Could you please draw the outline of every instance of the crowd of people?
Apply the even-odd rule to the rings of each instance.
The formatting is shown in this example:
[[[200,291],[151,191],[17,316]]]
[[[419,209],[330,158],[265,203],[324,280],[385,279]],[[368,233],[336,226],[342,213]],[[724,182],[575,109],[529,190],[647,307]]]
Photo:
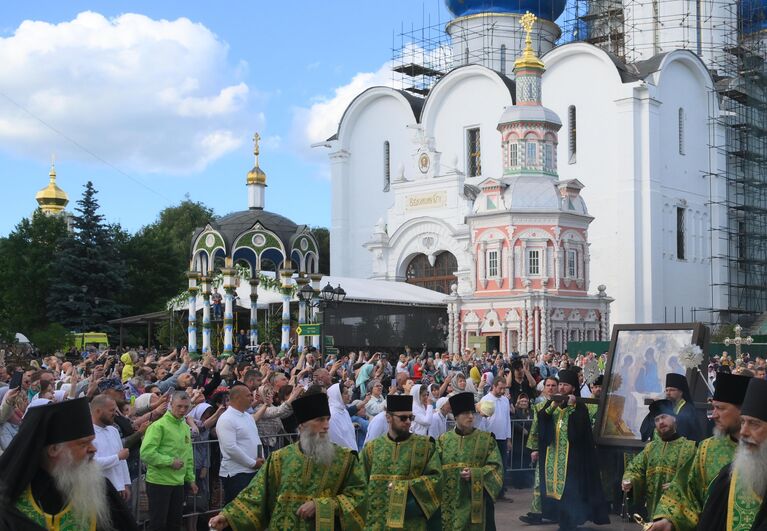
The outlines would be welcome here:
[[[399,355],[363,351],[324,357],[313,349],[279,351],[270,343],[228,358],[193,357],[183,348],[163,355],[152,349],[90,349],[72,356],[50,355],[20,367],[0,366],[0,529],[134,529],[140,523],[151,529],[333,529],[335,525],[353,529],[495,529],[494,503],[511,501],[507,488],[535,486],[532,508],[521,520],[529,524],[555,522],[565,531],[589,521],[599,524],[609,522],[593,431],[606,363],[605,354],[570,355],[553,351],[505,354],[468,349],[459,354],[406,349]],[[705,427],[686,416],[693,406],[684,376],[668,374],[665,399],[650,404],[648,445],[627,467],[620,488],[641,504],[654,529],[694,529],[699,520],[722,517],[711,509],[705,488],[716,479],[722,492],[716,503],[727,503],[730,480],[717,474],[738,455],[752,467],[739,473],[737,485],[755,489],[738,522],[762,522],[760,485],[753,471],[761,458],[767,423],[761,404],[748,406],[747,388],[757,398],[761,389],[750,382],[765,362],[744,358],[717,374],[713,406],[714,438],[704,440]]]

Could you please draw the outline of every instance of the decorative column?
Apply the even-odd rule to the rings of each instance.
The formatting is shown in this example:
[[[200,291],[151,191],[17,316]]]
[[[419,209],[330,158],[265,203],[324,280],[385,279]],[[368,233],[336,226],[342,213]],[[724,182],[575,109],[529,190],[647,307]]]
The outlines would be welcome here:
[[[307,323],[307,311],[306,302],[299,297],[298,322],[299,325]],[[296,289],[299,291],[310,282],[309,278],[301,274],[296,279]],[[298,336],[297,341],[297,352],[302,352],[305,346],[306,340],[306,336]]]
[[[250,288],[250,327],[249,334],[250,346],[254,346],[258,345],[257,311],[258,293],[257,289],[259,284],[258,271],[254,271],[254,276],[249,280]]]
[[[190,355],[196,358],[198,357],[197,352],[196,331],[197,333],[196,320],[196,297],[199,289],[197,282],[201,274],[191,271],[187,273],[188,283],[188,341],[187,348]]]
[[[540,307],[534,307],[533,311],[534,317],[533,338],[532,336],[533,344],[533,348],[537,350],[543,351],[540,346]]]
[[[449,302],[447,306],[448,314],[448,334],[447,343],[449,351],[453,351],[454,341],[455,337],[454,332],[454,327],[455,321],[454,312],[455,302]]]
[[[549,343],[548,336],[548,318],[547,320],[548,306],[547,301],[545,295],[542,296],[540,315],[540,348],[542,352],[547,348]]]
[[[234,321],[233,308],[234,294],[235,290],[234,283],[234,276],[237,272],[233,267],[222,268],[224,293],[224,348],[222,354],[223,357],[228,357],[233,355],[233,327]]]
[[[202,354],[205,355],[210,353],[211,349],[211,331],[210,306],[211,290],[210,277],[204,276],[200,278],[201,284],[203,300],[203,320],[202,324],[203,328],[202,335]]]
[[[525,307],[527,319],[526,347],[526,351],[530,352],[529,351],[534,349],[534,334],[533,336],[534,309],[532,306],[532,299],[525,300]]]
[[[311,285],[314,291],[314,295],[312,299],[312,312],[311,321],[315,323],[317,322],[317,314],[319,310],[319,299],[320,285],[323,275],[316,273],[308,275],[311,280]],[[321,350],[320,341],[320,335],[311,336],[311,342],[313,347],[318,350]]]
[[[286,353],[290,347],[289,341],[290,329],[290,310],[291,288],[291,278],[294,270],[290,270],[284,269],[279,271],[281,282],[281,291],[283,303],[282,316],[281,350]]]

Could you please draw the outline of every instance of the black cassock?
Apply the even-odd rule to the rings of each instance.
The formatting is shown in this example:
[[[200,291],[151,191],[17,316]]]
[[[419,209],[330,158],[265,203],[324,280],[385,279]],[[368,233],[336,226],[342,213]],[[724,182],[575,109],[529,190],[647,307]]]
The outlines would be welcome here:
[[[731,471],[732,463],[722,468],[720,472],[711,484],[709,488],[709,495],[699,519],[699,521],[697,529],[701,531],[727,531],[728,502],[730,485]],[[752,531],[767,531],[767,498],[765,498],[751,528]]]
[[[34,476],[31,483],[33,496],[47,514],[56,514],[63,509],[65,502],[55,487],[52,478],[41,468]],[[134,531],[138,529],[134,519],[127,506],[110,482],[104,477],[107,487],[107,495],[111,512],[112,528],[116,531]],[[2,498],[0,502],[0,531],[47,531],[31,521],[17,509],[12,501]],[[96,531],[103,531],[98,527]]]
[[[558,522],[561,528],[573,528],[589,520],[597,524],[609,524],[608,507],[603,493],[596,450],[588,410],[585,404],[579,399],[574,410],[568,418],[568,459],[565,484],[561,500],[546,497],[546,484],[545,471],[546,449],[555,440],[555,429],[553,417],[545,412],[549,403],[538,412],[539,430],[539,467],[542,514],[544,518]]]
[[[703,432],[694,404],[687,400],[677,415],[677,433],[682,436],[697,443],[703,439]],[[655,427],[654,421],[654,417],[649,413],[643,420],[640,430],[642,441],[648,441],[652,439]]]

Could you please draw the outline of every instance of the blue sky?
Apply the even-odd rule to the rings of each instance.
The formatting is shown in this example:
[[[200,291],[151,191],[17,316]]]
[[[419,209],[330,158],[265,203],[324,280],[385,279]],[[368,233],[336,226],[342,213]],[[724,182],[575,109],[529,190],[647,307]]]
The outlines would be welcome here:
[[[328,226],[330,218],[329,166],[323,149],[310,150],[308,144],[332,129],[349,98],[369,85],[387,81],[393,34],[402,24],[420,26],[424,16],[445,22],[450,18],[441,0],[351,0],[275,2],[255,1],[67,1],[9,2],[0,13],[0,63],[5,71],[0,78],[0,176],[4,199],[0,217],[0,235],[5,235],[36,207],[33,194],[46,185],[51,153],[55,153],[59,184],[70,195],[70,211],[88,179],[95,183],[105,217],[132,232],[155,220],[161,208],[179,203],[186,195],[209,206],[219,215],[248,207],[244,177],[252,165],[252,134],[257,129],[262,136],[261,165],[268,175],[267,209],[284,214],[299,223]]]

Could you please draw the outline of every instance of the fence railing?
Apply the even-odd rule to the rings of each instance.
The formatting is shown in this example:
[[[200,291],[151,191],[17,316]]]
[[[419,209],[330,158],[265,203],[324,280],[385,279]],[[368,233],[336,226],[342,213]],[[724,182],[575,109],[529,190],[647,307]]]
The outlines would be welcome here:
[[[195,459],[195,479],[199,490],[197,495],[193,495],[187,490],[184,505],[184,519],[207,518],[219,513],[223,506],[224,492],[222,481],[218,474],[220,466],[220,455],[218,439],[193,441],[193,452]],[[534,467],[530,459],[530,452],[525,446],[532,421],[523,419],[512,419],[512,440],[511,451],[507,450],[503,456],[507,480],[514,486],[520,488],[532,487]],[[148,524],[149,510],[145,482],[145,468],[139,460],[140,476],[132,482],[131,507],[138,523],[144,530]],[[264,458],[268,457],[269,453],[294,442],[298,437],[297,433],[263,437],[276,442],[272,447],[264,446]],[[455,425],[449,422],[448,429],[452,429]],[[193,522],[186,527],[193,529]]]

